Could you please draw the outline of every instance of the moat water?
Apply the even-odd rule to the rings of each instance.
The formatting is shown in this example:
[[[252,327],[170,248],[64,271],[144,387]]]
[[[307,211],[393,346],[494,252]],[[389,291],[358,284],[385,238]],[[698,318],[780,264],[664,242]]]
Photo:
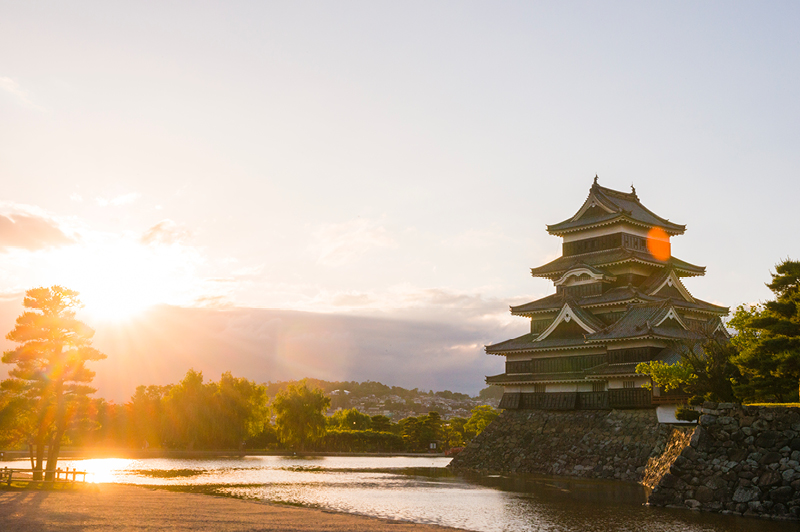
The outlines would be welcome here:
[[[168,487],[179,490],[200,491],[261,501],[303,506],[390,519],[447,526],[482,532],[518,531],[566,532],[607,531],[712,532],[721,531],[774,532],[800,529],[797,523],[764,521],[756,519],[645,506],[647,489],[637,484],[608,481],[581,480],[524,475],[455,476],[445,467],[451,459],[435,457],[312,457],[253,456],[227,459],[107,459],[63,460],[58,466],[90,471],[89,481]],[[27,467],[21,463],[11,467]]]

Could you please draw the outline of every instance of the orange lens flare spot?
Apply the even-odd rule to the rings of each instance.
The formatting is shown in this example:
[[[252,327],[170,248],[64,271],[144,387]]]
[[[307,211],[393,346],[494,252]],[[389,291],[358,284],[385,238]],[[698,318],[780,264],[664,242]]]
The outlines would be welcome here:
[[[664,230],[659,227],[654,227],[649,230],[647,237],[647,247],[650,254],[658,260],[665,261],[669,259],[671,255],[669,237]]]

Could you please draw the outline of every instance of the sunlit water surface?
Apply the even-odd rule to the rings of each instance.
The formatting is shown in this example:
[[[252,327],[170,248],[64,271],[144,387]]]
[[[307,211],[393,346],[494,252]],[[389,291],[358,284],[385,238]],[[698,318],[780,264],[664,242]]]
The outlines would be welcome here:
[[[454,476],[445,467],[450,459],[434,457],[254,457],[226,459],[101,459],[60,461],[59,466],[88,471],[90,481],[156,486],[171,486],[175,489],[200,490],[223,495],[422,523],[435,524],[485,532],[514,531],[656,531],[679,532],[720,531],[774,532],[800,529],[795,523],[777,522],[643,506],[647,491],[640,485],[619,482],[558,479],[532,476]]]

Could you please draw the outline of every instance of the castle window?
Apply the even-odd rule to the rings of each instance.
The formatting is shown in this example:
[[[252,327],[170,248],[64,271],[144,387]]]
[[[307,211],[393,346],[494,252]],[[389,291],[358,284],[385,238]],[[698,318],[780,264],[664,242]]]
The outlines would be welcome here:
[[[635,381],[633,380],[624,380],[623,383],[623,388],[628,389],[636,388],[635,387]]]
[[[545,393],[546,391],[546,384],[542,383],[535,383],[534,386],[534,392],[537,393]]]
[[[605,391],[605,384],[604,380],[599,382],[593,382],[592,385],[592,391],[595,392],[601,392]]]

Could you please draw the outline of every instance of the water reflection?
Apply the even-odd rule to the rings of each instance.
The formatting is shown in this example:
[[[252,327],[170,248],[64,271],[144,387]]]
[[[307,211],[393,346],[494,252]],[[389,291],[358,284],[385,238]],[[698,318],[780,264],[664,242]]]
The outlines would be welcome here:
[[[631,483],[540,477],[525,475],[455,476],[445,468],[449,458],[417,457],[283,457],[269,456],[206,460],[180,459],[150,459],[136,460],[108,459],[63,461],[60,466],[88,470],[93,481],[155,486],[169,486],[189,490],[387,518],[442,525],[484,532],[525,531],[537,532],[610,531],[720,532],[725,531],[771,532],[797,529],[796,523],[784,523],[646,507],[646,488]]]

